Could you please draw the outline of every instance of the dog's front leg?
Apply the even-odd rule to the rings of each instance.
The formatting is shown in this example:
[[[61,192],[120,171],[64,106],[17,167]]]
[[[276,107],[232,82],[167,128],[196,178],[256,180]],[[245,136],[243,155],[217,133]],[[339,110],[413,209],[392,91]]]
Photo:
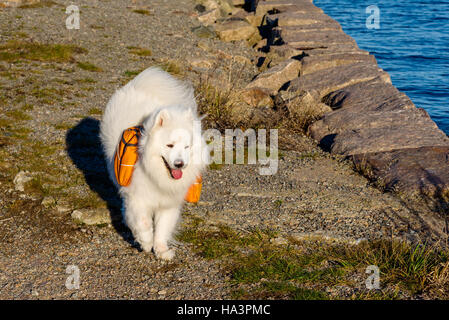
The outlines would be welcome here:
[[[174,256],[174,249],[169,249],[168,245],[168,241],[170,240],[178,221],[179,217],[179,208],[171,208],[157,211],[155,214],[154,250],[157,257],[166,260],[171,260]]]
[[[129,200],[125,202],[125,220],[127,225],[132,232],[135,239],[140,245],[145,252],[151,252],[153,245],[153,223],[151,215],[147,207],[142,203],[137,200],[133,201]]]

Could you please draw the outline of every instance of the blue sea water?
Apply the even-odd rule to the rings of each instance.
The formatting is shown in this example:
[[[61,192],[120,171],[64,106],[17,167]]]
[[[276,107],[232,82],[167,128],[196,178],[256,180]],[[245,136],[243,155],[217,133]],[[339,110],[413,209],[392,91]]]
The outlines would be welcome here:
[[[443,131],[449,135],[449,1],[415,0],[373,0],[369,1],[355,0],[315,0],[314,4],[340,23],[344,31],[356,40],[360,48],[374,54],[380,67],[389,73],[394,85],[409,96],[416,106],[424,108]],[[379,7],[379,29],[368,29],[366,22],[373,12],[366,12],[366,8],[373,5]],[[369,25],[375,21],[369,18]]]

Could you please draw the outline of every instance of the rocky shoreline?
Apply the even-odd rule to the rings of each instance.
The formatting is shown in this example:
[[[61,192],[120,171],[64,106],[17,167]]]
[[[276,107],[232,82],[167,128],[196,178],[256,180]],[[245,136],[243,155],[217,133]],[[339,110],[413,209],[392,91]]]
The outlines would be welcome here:
[[[311,125],[308,130],[309,135],[325,150],[351,159],[360,172],[375,183],[383,190],[391,191],[411,199],[424,199],[440,213],[445,214],[449,197],[449,138],[437,126],[424,109],[416,107],[408,97],[393,86],[388,74],[378,67],[376,59],[366,51],[359,49],[355,41],[343,32],[339,24],[307,0],[284,0],[232,1],[237,7],[227,13],[231,15],[211,21],[210,16],[224,10],[220,1],[201,1],[206,11],[199,16],[199,20],[215,27],[220,38],[225,41],[236,40],[254,41],[255,33],[262,38],[254,47],[260,52],[266,53],[261,59],[269,59],[268,68],[258,75],[246,88],[258,88],[273,96],[289,93],[288,109],[298,108],[296,98],[306,96],[316,105],[324,104],[328,107],[321,108],[322,118]]]

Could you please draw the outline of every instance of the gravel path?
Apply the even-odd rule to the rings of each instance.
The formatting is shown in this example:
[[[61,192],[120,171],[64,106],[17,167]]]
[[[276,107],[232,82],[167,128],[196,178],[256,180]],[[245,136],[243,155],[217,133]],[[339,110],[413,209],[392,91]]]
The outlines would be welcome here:
[[[196,80],[204,71],[204,64],[211,61],[217,66],[213,73],[216,78],[227,75],[230,70],[239,74],[239,80],[247,84],[257,73],[257,68],[251,63],[257,61],[256,52],[242,43],[224,43],[215,38],[199,38],[191,30],[198,25],[193,1],[146,1],[145,6],[135,7],[128,1],[79,1],[81,16],[81,30],[67,30],[64,26],[66,17],[65,8],[72,2],[59,0],[51,7],[0,10],[0,43],[12,40],[74,44],[89,51],[75,55],[77,62],[88,62],[101,69],[99,73],[83,69],[75,62],[1,62],[0,90],[4,103],[0,104],[3,115],[33,105],[30,119],[21,120],[28,133],[23,145],[5,143],[0,164],[3,171],[0,181],[0,299],[130,298],[141,299],[229,299],[231,286],[228,275],[220,269],[220,262],[199,258],[187,244],[177,243],[177,255],[173,262],[163,263],[135,248],[129,233],[118,221],[102,227],[79,225],[71,219],[70,213],[76,206],[66,198],[80,198],[99,193],[116,217],[118,208],[113,195],[102,165],[87,170],[83,159],[101,159],[98,143],[90,136],[82,137],[84,150],[74,150],[85,127],[93,132],[97,130],[101,111],[114,91],[129,80],[134,72],[152,65],[176,61],[182,61],[182,77]],[[185,223],[198,216],[205,221],[204,229],[225,224],[236,230],[271,229],[278,231],[280,241],[290,236],[297,238],[316,236],[338,241],[351,241],[388,237],[412,240],[429,235],[427,227],[419,216],[426,213],[424,207],[418,211],[395,197],[371,187],[366,179],[355,173],[349,163],[324,153],[308,137],[293,136],[296,142],[295,150],[282,151],[278,173],[272,176],[260,176],[255,165],[227,165],[205,173],[201,203],[185,206]],[[61,175],[55,176],[50,172],[40,172],[54,183],[64,185],[65,198],[58,194],[34,194],[15,190],[12,179],[17,172],[37,165],[43,160],[56,164]],[[54,153],[40,159],[23,156],[27,143],[51,142]],[[80,270],[81,284],[78,290],[66,289],[66,267],[75,264]],[[151,49],[151,56],[141,56],[130,53],[135,47]],[[42,204],[43,196],[56,198],[57,205],[48,207]],[[8,139],[8,127],[2,128],[0,144]],[[135,8],[149,10],[149,14],[134,13]],[[50,90],[46,96],[41,91],[46,88]]]

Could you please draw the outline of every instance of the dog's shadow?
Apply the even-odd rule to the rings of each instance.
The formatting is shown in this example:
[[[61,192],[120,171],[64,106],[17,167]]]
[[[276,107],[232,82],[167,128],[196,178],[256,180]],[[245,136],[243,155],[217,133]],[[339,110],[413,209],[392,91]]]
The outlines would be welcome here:
[[[83,119],[74,127],[67,132],[66,139],[66,144],[68,155],[79,170],[83,172],[86,181],[91,190],[97,193],[106,203],[110,213],[112,224],[116,231],[129,243],[134,247],[137,247],[130,231],[122,222],[121,212],[122,202],[117,189],[109,178],[105,159],[102,146],[99,135],[100,129],[100,124],[99,120],[89,117]]]

